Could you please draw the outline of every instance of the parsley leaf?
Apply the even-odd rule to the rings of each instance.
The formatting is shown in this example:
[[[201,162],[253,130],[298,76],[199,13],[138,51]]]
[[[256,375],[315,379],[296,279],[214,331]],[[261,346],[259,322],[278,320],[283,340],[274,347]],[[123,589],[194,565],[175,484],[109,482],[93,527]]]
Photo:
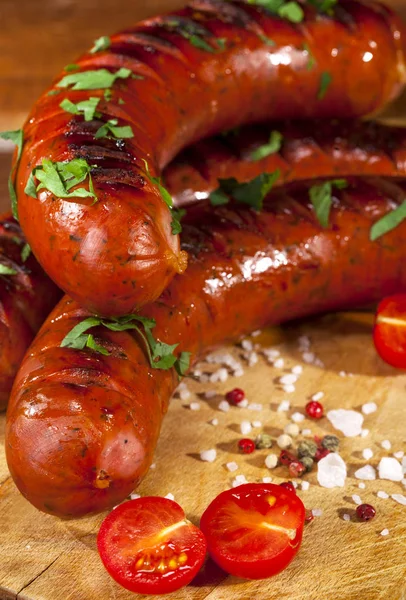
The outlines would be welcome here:
[[[209,195],[210,203],[217,206],[227,204],[229,200],[226,196],[231,196],[236,202],[247,204],[257,211],[262,210],[263,202],[269,191],[270,191],[280,175],[280,171],[277,170],[272,173],[264,173],[247,183],[240,183],[234,178],[219,180],[220,187]]]
[[[320,100],[324,99],[325,96],[330,85],[332,81],[332,77],[330,73],[328,72],[322,72],[320,82],[320,87],[317,95],[317,99]]]
[[[18,214],[17,197],[13,181],[16,170],[21,157],[23,147],[24,139],[24,134],[22,129],[18,130],[0,132],[0,138],[5,140],[9,140],[14,143],[17,147],[17,158],[13,168],[10,173],[8,181],[8,188],[11,201],[12,213],[14,218],[18,221]]]
[[[14,269],[3,264],[0,264],[0,275],[13,275],[17,274],[17,271]]]
[[[153,369],[160,369],[167,370],[174,366],[179,375],[184,375],[189,367],[190,359],[190,352],[182,352],[178,358],[174,355],[174,351],[179,344],[170,345],[154,338],[151,331],[156,325],[156,320],[134,314],[117,318],[109,319],[104,319],[96,317],[90,317],[84,320],[74,327],[64,338],[61,343],[61,347],[66,347],[76,349],[83,349],[87,347],[104,355],[109,355],[108,351],[96,343],[93,336],[85,333],[90,329],[96,326],[103,326],[112,331],[118,331],[135,330],[141,337],[145,343],[150,365]]]
[[[190,42],[195,47],[210,53],[219,52],[205,40],[203,36],[207,36],[210,32],[196,23],[191,21],[186,21],[175,17],[171,17],[164,21],[164,25],[168,27],[171,31],[174,31]],[[224,50],[226,46],[226,38],[212,38],[220,50]]]
[[[31,253],[31,248],[29,244],[27,243],[25,243],[22,248],[21,253],[21,259],[24,263],[28,259]]]
[[[307,70],[311,70],[313,68],[316,63],[314,56],[311,51],[310,47],[307,42],[303,42],[303,51],[307,52],[308,57],[308,61],[306,66]]]
[[[333,15],[333,9],[336,5],[337,4],[337,0],[307,0],[309,4],[313,5],[318,11],[319,12],[324,13],[330,16]]]
[[[329,224],[329,217],[332,201],[332,190],[333,186],[339,189],[343,189],[348,185],[345,179],[336,179],[312,186],[309,191],[309,196],[319,222],[323,228],[327,228]]]
[[[48,159],[43,159],[42,166],[38,166],[34,168],[27,183],[25,190],[26,194],[31,196],[37,199],[37,192],[45,188],[59,198],[92,197],[97,201],[91,176],[91,168],[85,159],[78,158],[67,162],[60,162],[54,163]],[[73,192],[69,194],[69,190],[78,184],[89,178],[89,190],[82,188],[78,188]],[[40,182],[36,187],[35,183],[35,178]]]
[[[101,51],[105,50],[109,48],[111,44],[111,39],[107,36],[103,36],[98,38],[94,41],[94,44],[90,51],[90,54],[94,54]]]
[[[87,100],[81,101],[76,104],[72,102],[68,99],[64,99],[60,104],[60,107],[67,112],[72,114],[77,115],[83,114],[85,121],[92,121],[97,114],[96,108],[101,98],[91,97]]]
[[[117,126],[118,122],[118,119],[111,119],[101,126],[97,131],[95,135],[95,139],[111,137],[112,136],[119,139],[130,138],[134,137],[134,134],[132,130],[131,126]]]
[[[259,147],[250,154],[250,159],[254,161],[258,161],[266,157],[279,151],[282,145],[283,137],[281,133],[277,131],[271,131],[269,142]]]
[[[180,234],[182,231],[181,218],[186,214],[186,210],[181,208],[179,209],[174,209],[173,207],[172,212],[172,219],[171,226],[172,234],[175,235]]]
[[[64,69],[66,72],[70,72],[77,71],[80,69],[80,66],[76,64],[72,63],[74,64],[69,64],[64,67]]]
[[[62,78],[57,85],[58,88],[67,88],[71,86],[71,90],[86,90],[107,89],[111,87],[117,79],[126,79],[133,73],[130,69],[122,67],[117,72],[113,73],[104,68],[97,70],[91,70],[77,73],[73,73]]]
[[[299,3],[295,1],[291,1],[285,2],[285,0],[248,0],[249,4],[260,6],[266,9],[273,14],[277,15],[281,18],[285,19],[293,23],[299,23],[303,21],[304,13]]]
[[[374,241],[383,235],[397,227],[406,217],[406,199],[402,204],[384,216],[376,222],[374,224],[371,228],[370,233],[370,240]]]
[[[147,160],[143,159],[146,171],[147,177],[149,181],[157,186],[160,192],[163,199],[169,208],[172,208],[173,204],[172,196],[170,194],[167,189],[163,186],[161,177],[155,177],[151,176],[148,165]]]

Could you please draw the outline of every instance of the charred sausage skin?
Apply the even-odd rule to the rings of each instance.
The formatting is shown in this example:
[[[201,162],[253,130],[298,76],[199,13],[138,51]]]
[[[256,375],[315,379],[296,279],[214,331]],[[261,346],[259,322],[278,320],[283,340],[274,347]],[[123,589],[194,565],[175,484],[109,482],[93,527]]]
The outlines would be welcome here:
[[[144,159],[148,164],[151,177],[158,177],[171,159],[185,146],[222,130],[271,118],[357,117],[377,112],[399,92],[405,80],[404,33],[402,24],[390,10],[379,4],[342,0],[332,16],[317,14],[314,8],[305,6],[305,19],[297,25],[271,15],[266,9],[237,1],[195,0],[185,8],[170,15],[156,17],[140,23],[132,29],[113,35],[109,49],[80,57],[75,74],[104,68],[113,73],[130,68],[132,76],[116,80],[107,101],[103,90],[76,90],[58,87],[67,70],[55,80],[53,87],[37,101],[24,127],[25,144],[17,175],[17,190],[21,225],[37,258],[50,277],[73,298],[93,312],[109,316],[127,314],[158,298],[175,274],[186,269],[186,254],[180,249],[178,236],[172,234],[170,212],[156,186],[147,175]],[[35,199],[25,193],[25,187],[34,168],[41,165],[44,157],[55,163],[81,158],[89,164],[98,202],[90,198],[61,198],[42,188]],[[67,99],[76,104],[97,97],[99,117],[88,122],[63,110],[59,103]],[[108,119],[117,119],[119,126],[132,126],[133,138],[119,141],[109,138],[95,139],[95,133]]]
[[[223,206],[216,210],[204,204],[191,208],[182,234],[183,246],[190,256],[187,274],[176,277],[158,301],[144,307],[142,314],[156,319],[156,337],[170,344],[180,343],[178,349],[192,352],[193,361],[217,345],[238,340],[241,336],[261,327],[325,311],[342,309],[375,301],[385,295],[406,290],[406,271],[398,257],[406,232],[406,221],[373,243],[369,239],[371,224],[403,201],[405,185],[378,179],[349,181],[347,189],[335,190],[329,229],[320,228],[308,198],[308,184],[294,185],[272,192],[261,214],[242,206]],[[145,474],[151,462],[163,416],[178,380],[174,371],[151,370],[143,345],[137,335],[98,328],[94,330],[96,341],[110,351],[109,357],[90,350],[82,351],[59,347],[62,339],[75,325],[90,314],[66,296],[48,318],[26,356],[14,384],[7,417],[6,450],[10,472],[23,495],[38,509],[63,517],[76,517],[110,508],[128,496]]]
[[[0,265],[7,268],[9,274],[0,274],[0,411],[5,409],[14,378],[23,357],[29,345],[51,310],[63,294],[45,274],[32,255],[25,260],[23,250],[26,242],[18,223],[8,214],[0,216]]]

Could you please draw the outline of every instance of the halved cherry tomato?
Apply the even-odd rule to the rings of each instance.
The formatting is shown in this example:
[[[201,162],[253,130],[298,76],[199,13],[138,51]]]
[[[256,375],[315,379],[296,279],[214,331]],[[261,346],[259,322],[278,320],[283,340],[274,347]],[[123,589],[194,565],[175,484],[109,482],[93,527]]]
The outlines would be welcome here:
[[[406,294],[399,294],[385,298],[378,306],[373,333],[373,339],[377,352],[384,361],[397,368],[406,369]]]
[[[209,552],[214,561],[227,572],[238,577],[253,579],[267,578],[280,572],[290,563],[300,547],[305,519],[305,508],[299,497],[281,486],[272,484],[245,484],[221,493],[208,507],[201,518],[200,527],[206,536]]]
[[[188,584],[198,572],[204,561],[206,550],[206,539],[200,530],[186,519],[183,509],[174,501],[159,497],[145,497],[123,503],[111,512],[104,520],[98,533],[97,546],[103,563],[110,575],[121,585],[128,590],[142,594],[165,594],[176,590]]]

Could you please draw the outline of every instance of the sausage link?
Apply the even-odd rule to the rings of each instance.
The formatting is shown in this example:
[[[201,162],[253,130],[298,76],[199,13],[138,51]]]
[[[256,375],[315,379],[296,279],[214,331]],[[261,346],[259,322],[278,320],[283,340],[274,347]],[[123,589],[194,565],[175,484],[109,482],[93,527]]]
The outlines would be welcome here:
[[[35,105],[24,127],[25,144],[17,175],[17,192],[21,225],[37,258],[51,278],[74,299],[93,312],[109,316],[127,314],[158,297],[176,273],[182,273],[186,267],[187,256],[180,248],[178,236],[172,234],[171,215],[156,184],[152,181],[181,149],[197,140],[225,129],[273,118],[356,117],[380,111],[399,92],[405,80],[405,37],[402,24],[390,10],[379,4],[345,0],[338,5],[333,16],[319,15],[312,6],[304,6],[305,18],[299,25],[276,17],[263,8],[236,1],[194,0],[185,8],[172,14],[149,19],[129,30],[112,36],[109,49],[79,58],[75,72],[65,71]],[[35,200],[24,191],[34,168],[40,166],[45,158],[55,163],[81,158],[90,166],[97,200],[75,196],[65,199],[62,193],[40,189]],[[111,94],[106,96],[102,90],[68,90],[62,76],[75,76],[104,68],[115,74],[130,69],[114,82]],[[73,116],[60,107],[62,99],[76,104],[90,97],[99,99],[95,118],[87,123],[82,116]],[[95,133],[110,119],[116,119],[119,127],[130,126],[134,137],[117,141],[113,135],[96,140]],[[90,188],[88,178],[80,187]],[[149,176],[144,161],[149,165]]]
[[[204,204],[195,205],[190,211],[191,222],[184,227],[183,246],[190,256],[187,273],[174,279],[158,301],[144,307],[142,314],[156,320],[156,338],[171,344],[180,344],[176,351],[191,351],[193,361],[218,344],[235,341],[252,330],[317,313],[368,304],[387,294],[406,290],[406,273],[401,258],[406,222],[372,243],[369,239],[371,224],[403,201],[406,185],[378,180],[350,180],[347,189],[334,191],[329,229],[321,229],[308,198],[308,184],[297,185],[272,191],[263,211],[259,214],[246,207],[229,205],[213,209]],[[141,480],[151,463],[163,416],[177,381],[176,372],[151,369],[145,349],[136,333],[110,331],[102,327],[92,330],[97,344],[111,352],[107,357],[91,350],[77,350],[59,347],[64,336],[89,313],[66,296],[49,317],[26,355],[12,391],[6,430],[6,451],[10,472],[23,495],[40,510],[64,517],[75,517],[110,508],[128,496]]]
[[[0,216],[0,265],[7,268],[9,274],[0,274],[0,411],[5,409],[14,378],[24,355],[29,345],[51,310],[62,296],[61,292],[45,274],[32,255],[23,261],[22,251],[26,241],[18,224],[9,214]]]

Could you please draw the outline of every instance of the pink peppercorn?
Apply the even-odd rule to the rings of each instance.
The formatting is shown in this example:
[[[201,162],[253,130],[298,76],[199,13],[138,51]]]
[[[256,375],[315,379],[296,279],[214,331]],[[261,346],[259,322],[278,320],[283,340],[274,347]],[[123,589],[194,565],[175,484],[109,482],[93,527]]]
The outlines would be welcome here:
[[[316,452],[314,459],[316,462],[320,462],[319,461],[330,453],[330,452],[331,451],[326,448],[319,447]]]
[[[305,409],[306,413],[309,418],[316,419],[320,419],[324,414],[324,410],[323,405],[319,402],[314,400],[307,403]]]
[[[251,454],[255,449],[255,442],[252,440],[248,438],[244,438],[239,441],[238,444],[239,449],[245,454]]]
[[[302,462],[298,460],[295,460],[290,463],[289,468],[289,472],[292,477],[299,477],[305,473],[306,469]]]
[[[242,389],[238,388],[234,388],[234,389],[226,393],[225,397],[228,402],[234,405],[237,405],[245,399],[245,393]]]
[[[375,509],[372,505],[366,504],[362,504],[357,506],[356,511],[357,518],[362,521],[368,521],[372,519],[373,519],[376,514],[376,510]]]
[[[290,452],[286,450],[281,450],[279,457],[279,463],[285,466],[290,466],[291,462],[296,460],[296,456]]]

